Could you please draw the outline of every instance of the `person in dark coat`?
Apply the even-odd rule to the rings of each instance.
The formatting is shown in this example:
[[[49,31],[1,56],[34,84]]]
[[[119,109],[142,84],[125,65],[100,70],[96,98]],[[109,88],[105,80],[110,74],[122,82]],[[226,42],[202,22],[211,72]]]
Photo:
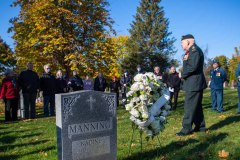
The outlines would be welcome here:
[[[103,76],[101,72],[99,72],[98,76],[95,78],[94,83],[94,90],[96,91],[100,91],[104,92],[106,88],[107,84],[106,80]]]
[[[182,136],[191,134],[193,132],[206,131],[205,124],[204,116],[203,112],[202,105],[203,90],[207,87],[205,77],[203,73],[204,57],[204,55],[201,49],[195,44],[195,40],[193,36],[190,34],[188,35],[182,36],[181,43],[182,48],[186,51],[186,52],[183,59],[183,70],[182,74],[183,82],[183,90],[185,91],[184,116],[182,124],[182,128],[180,132],[176,133],[177,136]],[[195,127],[192,131],[192,124],[194,123]]]
[[[122,94],[122,104],[124,108],[127,102],[127,99],[126,94],[128,91],[128,86],[129,88],[132,83],[132,77],[128,72],[126,69],[122,75],[121,74],[120,82],[122,89],[121,88]]]
[[[110,92],[116,93],[117,99],[117,106],[119,106],[119,96],[120,82],[118,81],[116,76],[113,76],[112,78],[112,82],[111,80],[109,87],[110,85]]]
[[[70,92],[76,91],[83,90],[83,83],[82,79],[78,76],[78,72],[79,71],[75,70],[73,72],[73,77],[71,77],[68,83],[69,88]]]
[[[63,70],[58,70],[56,74],[56,93],[66,93],[67,91],[67,82],[64,77],[62,71]]]
[[[54,76],[52,75],[50,65],[48,64],[46,65],[44,65],[44,69],[45,73],[43,73],[42,77],[40,79],[40,90],[44,91],[43,92],[44,110],[44,116],[47,117],[49,116],[49,103],[50,105],[50,115],[53,116],[55,115],[55,102],[56,84],[56,80]]]
[[[21,72],[19,76],[19,84],[22,91],[23,96],[24,114],[24,118],[27,119],[34,119],[36,116],[36,102],[37,92],[39,88],[40,82],[39,77],[37,73],[33,71],[33,66],[32,62],[28,62],[27,65],[27,70]]]
[[[180,86],[181,80],[179,77],[179,75],[176,71],[176,69],[173,65],[170,70],[170,74],[168,75],[167,84],[169,88],[170,94],[170,103],[173,111],[174,110],[175,110],[177,106],[178,94],[180,90]],[[172,103],[172,99],[174,96],[174,103]]]
[[[212,110],[215,111],[217,109],[219,113],[223,112],[223,84],[226,80],[226,75],[225,71],[221,68],[220,69],[219,61],[217,60],[213,60],[213,69],[210,70],[210,75],[211,81],[210,86],[211,90],[212,104]]]
[[[238,91],[238,112],[236,113],[240,114],[240,63],[239,61],[238,66],[235,73],[237,79]]]
[[[13,73],[14,72],[10,70],[6,70],[5,75],[6,77],[2,80],[2,84],[0,94],[0,98],[4,100],[5,106],[5,120],[6,122],[11,121],[16,121],[17,119],[17,115],[19,96],[19,87],[18,83],[17,78]]]

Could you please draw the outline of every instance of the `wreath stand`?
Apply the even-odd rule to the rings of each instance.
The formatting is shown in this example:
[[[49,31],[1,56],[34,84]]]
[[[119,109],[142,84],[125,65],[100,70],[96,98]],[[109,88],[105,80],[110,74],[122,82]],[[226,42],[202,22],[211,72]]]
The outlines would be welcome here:
[[[131,155],[132,145],[134,138],[134,134],[136,129],[136,125],[132,122],[132,134],[131,139],[129,145],[129,157]],[[140,159],[144,158],[142,156],[143,145],[142,141],[143,143],[142,137],[143,131],[141,130],[139,131],[140,135],[140,148],[141,150],[140,155]],[[158,135],[156,135],[158,141],[159,147],[161,147],[160,140]],[[158,149],[157,148],[157,157],[159,153]]]

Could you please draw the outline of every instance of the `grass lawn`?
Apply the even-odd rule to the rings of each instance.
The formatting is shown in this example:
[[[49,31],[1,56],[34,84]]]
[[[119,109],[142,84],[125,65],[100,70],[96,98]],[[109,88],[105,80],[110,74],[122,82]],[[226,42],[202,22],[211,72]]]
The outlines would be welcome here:
[[[117,112],[118,116],[118,154],[117,159],[126,160],[136,160],[140,159],[153,160],[173,160],[192,160],[202,159],[211,160],[218,160],[219,158],[218,152],[224,150],[229,153],[228,160],[240,160],[240,116],[236,114],[237,112],[237,105],[238,99],[236,90],[226,89],[224,91],[224,106],[225,112],[221,114],[211,111],[211,103],[209,90],[205,90],[203,102],[205,118],[208,130],[206,133],[195,133],[192,135],[184,137],[176,137],[175,133],[181,129],[181,125],[183,114],[184,93],[180,93],[179,106],[176,111],[172,112],[168,118],[168,122],[164,131],[159,135],[160,145],[159,144],[157,138],[147,141],[143,138],[143,151],[141,152],[139,132],[135,132],[134,140],[132,145],[132,151],[129,155],[129,144],[132,132],[131,127],[131,123],[129,119],[129,113],[122,109],[120,107]],[[38,119],[27,121],[19,121],[14,123],[4,124],[4,114],[0,114],[0,160],[20,159],[23,160],[53,160],[57,159],[56,134],[55,117],[46,118],[42,118],[42,109],[38,109]]]

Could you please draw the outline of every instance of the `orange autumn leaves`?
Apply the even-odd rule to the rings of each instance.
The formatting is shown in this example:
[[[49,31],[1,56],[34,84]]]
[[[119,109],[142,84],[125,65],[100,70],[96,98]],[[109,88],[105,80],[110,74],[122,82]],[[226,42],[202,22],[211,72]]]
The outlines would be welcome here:
[[[20,6],[21,8],[19,15],[15,18],[11,20],[13,25],[9,30],[14,32],[13,38],[15,39],[16,45],[15,51],[17,56],[17,64],[20,69],[24,69],[27,61],[33,61],[35,64],[35,69],[40,74],[43,70],[42,66],[47,63],[51,63],[53,70],[62,69],[70,74],[70,70],[77,69],[83,75],[87,73],[91,76],[95,76],[97,71],[102,71],[105,76],[110,77],[114,75],[119,76],[119,58],[123,52],[127,37],[108,37],[115,33],[112,27],[113,21],[109,15],[109,11],[107,10],[108,2],[104,0],[95,1],[81,0],[72,1],[68,0],[64,1],[60,0],[32,0],[30,1],[18,0],[13,4],[16,6]]]
[[[226,150],[222,150],[218,152],[218,156],[221,158],[228,158],[229,156],[229,152],[225,151]]]

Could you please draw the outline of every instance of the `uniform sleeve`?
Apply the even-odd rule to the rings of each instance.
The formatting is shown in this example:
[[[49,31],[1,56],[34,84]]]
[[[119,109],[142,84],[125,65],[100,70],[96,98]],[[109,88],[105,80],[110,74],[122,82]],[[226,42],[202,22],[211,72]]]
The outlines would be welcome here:
[[[223,69],[222,71],[222,74],[224,82],[227,80],[226,73]]]
[[[185,60],[184,62],[184,66],[182,75],[182,79],[183,77],[184,79],[190,76],[195,72],[198,70],[200,62],[200,55],[198,51],[197,50],[194,52],[189,53],[189,55],[188,60]]]
[[[236,70],[236,71],[235,73],[237,80],[239,75],[240,77],[240,71],[239,73],[240,69],[239,66]]]

